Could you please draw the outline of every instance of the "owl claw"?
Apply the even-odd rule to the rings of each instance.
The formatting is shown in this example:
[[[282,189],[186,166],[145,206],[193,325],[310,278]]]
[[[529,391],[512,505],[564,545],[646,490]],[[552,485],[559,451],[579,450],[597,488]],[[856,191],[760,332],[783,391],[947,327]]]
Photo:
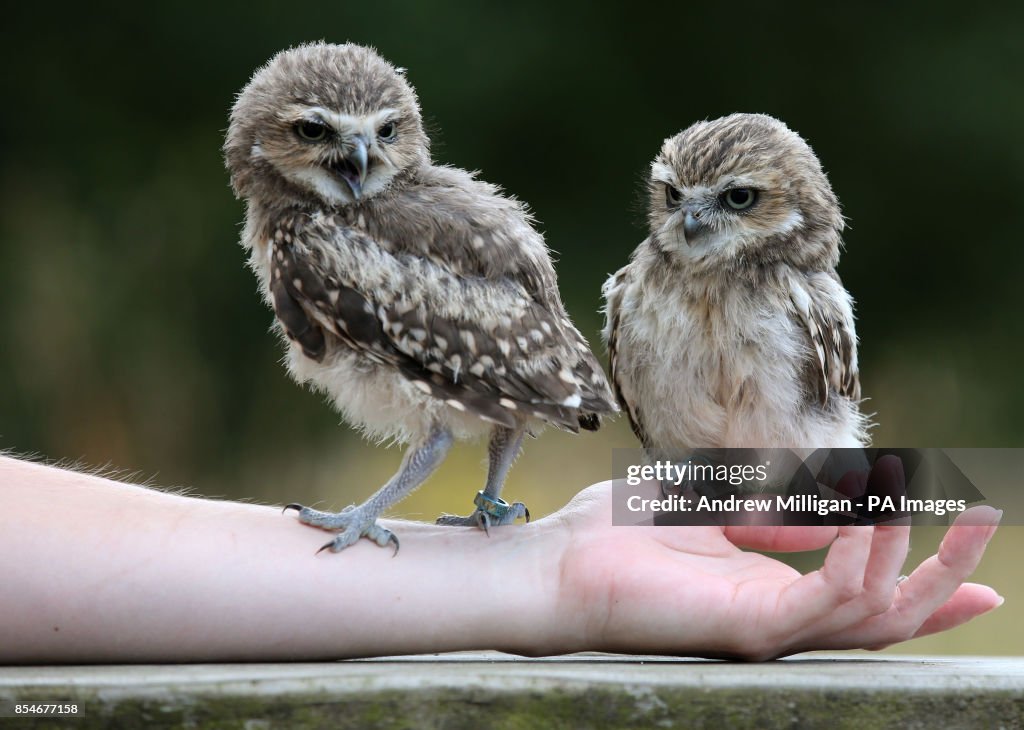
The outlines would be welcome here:
[[[289,509],[293,509],[301,513],[303,506],[297,503],[290,503],[285,505],[282,510],[282,514],[286,513]]]
[[[350,506],[337,513],[319,511],[296,504],[288,504],[285,509],[293,508],[299,510],[299,521],[304,524],[327,530],[339,532],[336,536],[317,550],[316,554],[326,551],[339,552],[355,543],[361,538],[368,538],[383,548],[394,543],[394,555],[398,554],[399,544],[397,536],[376,522],[375,516],[361,507]]]
[[[448,526],[475,526],[482,530],[490,537],[489,528],[493,526],[500,526],[512,524],[520,517],[524,517],[527,523],[531,520],[529,511],[522,502],[506,503],[501,500],[502,509],[493,514],[483,508],[479,508],[473,513],[465,517],[456,515],[447,514],[443,515],[436,520],[436,524]]]
[[[317,555],[326,550],[333,552],[339,552],[353,544],[361,537],[368,538],[383,548],[393,543],[394,549],[392,557],[397,556],[400,546],[397,536],[391,531],[381,527],[374,522],[357,533],[356,528],[347,528],[332,540],[321,546],[317,551]]]

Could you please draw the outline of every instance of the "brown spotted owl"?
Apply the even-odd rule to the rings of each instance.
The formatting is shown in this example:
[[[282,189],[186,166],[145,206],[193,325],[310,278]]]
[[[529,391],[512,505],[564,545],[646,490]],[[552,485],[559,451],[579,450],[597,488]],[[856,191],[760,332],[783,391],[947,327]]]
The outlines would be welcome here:
[[[548,423],[567,430],[598,429],[600,415],[617,410],[607,381],[587,342],[571,322],[560,299],[550,254],[523,204],[463,170],[433,163],[415,92],[403,73],[366,46],[317,43],[283,51],[256,72],[233,106],[224,151],[233,189],[247,204],[242,242],[287,346],[287,365],[294,378],[328,395],[347,420],[371,438],[409,444],[401,470],[363,505],[332,514],[294,505],[302,522],[340,532],[326,547],[337,552],[364,535],[383,545],[398,539],[375,522],[382,511],[419,485],[441,463],[453,441],[490,433],[488,478],[471,517],[442,517],[443,524],[501,525],[528,514],[521,503],[509,504],[499,497],[505,478],[526,434]]]

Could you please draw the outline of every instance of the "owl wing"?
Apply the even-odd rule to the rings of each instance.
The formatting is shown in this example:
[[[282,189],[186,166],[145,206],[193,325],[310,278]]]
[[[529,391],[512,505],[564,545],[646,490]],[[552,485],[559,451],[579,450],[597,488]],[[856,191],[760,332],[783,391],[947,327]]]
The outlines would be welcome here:
[[[496,186],[476,179],[473,173],[444,166],[433,166],[422,172],[420,183],[397,193],[398,197],[389,202],[384,224],[370,219],[371,233],[382,231],[377,243],[393,254],[409,253],[429,260],[464,279],[512,280],[559,325],[562,339],[573,346],[576,354],[568,367],[582,385],[583,411],[580,416],[580,427],[596,431],[600,425],[599,413],[616,411],[615,400],[603,369],[587,341],[570,320],[559,295],[556,275],[547,246],[533,225],[533,219],[525,205]]]
[[[860,401],[860,387],[857,354],[857,343],[851,298],[834,272],[814,272],[803,277],[790,279],[790,300],[808,335],[814,357],[808,389],[818,404],[827,405],[830,394],[848,398],[855,401]]]
[[[571,430],[587,424],[588,412],[605,412],[615,408],[602,397],[603,373],[596,385],[578,365],[594,355],[565,318],[556,316],[530,296],[521,283],[511,278],[463,277],[433,259],[386,250],[363,232],[347,226],[313,227],[273,242],[271,253],[271,291],[275,312],[287,335],[301,346],[307,356],[321,361],[326,353],[325,331],[375,362],[392,366],[424,392],[445,401],[449,406],[510,427],[523,417],[537,417]]]
[[[608,352],[612,386],[619,405],[626,413],[633,432],[639,441],[645,446],[649,446],[647,434],[643,424],[638,397],[633,394],[632,385],[624,373],[628,368],[629,348],[620,348],[621,318],[624,291],[629,275],[629,265],[621,269],[608,279],[603,288],[603,292],[606,302],[606,325],[604,335]]]

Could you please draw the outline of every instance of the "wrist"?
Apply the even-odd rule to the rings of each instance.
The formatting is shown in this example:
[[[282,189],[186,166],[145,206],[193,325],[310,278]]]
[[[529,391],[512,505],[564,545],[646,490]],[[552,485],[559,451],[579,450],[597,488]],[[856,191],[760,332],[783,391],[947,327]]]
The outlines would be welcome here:
[[[505,527],[493,529],[484,550],[469,550],[477,574],[484,572],[491,599],[480,613],[481,646],[526,656],[539,656],[559,654],[576,650],[567,646],[572,633],[572,616],[564,598],[561,565],[570,537],[568,528],[557,516],[544,519],[511,529]]]

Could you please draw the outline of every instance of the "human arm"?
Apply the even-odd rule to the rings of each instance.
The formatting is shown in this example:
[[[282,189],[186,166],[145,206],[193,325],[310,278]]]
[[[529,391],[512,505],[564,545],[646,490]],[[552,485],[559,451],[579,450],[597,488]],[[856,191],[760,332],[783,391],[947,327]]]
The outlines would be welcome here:
[[[769,557],[740,550],[734,543],[767,549],[812,549],[829,543],[837,528],[723,530],[719,528],[613,527],[610,482],[586,489],[561,511],[526,526],[491,530],[490,538],[476,529],[390,522],[403,541],[399,556],[363,540],[341,554],[314,554],[324,536],[267,506],[186,497],[0,456],[0,663],[33,663],[245,661],[309,660],[480,649],[539,655],[588,650],[762,659],[810,649],[877,646],[956,626],[1000,604],[992,589],[963,582],[979,561],[999,515],[987,507],[970,514],[978,525],[953,527],[939,553],[896,587],[908,539],[908,528],[841,527],[823,570],[804,576]]]

